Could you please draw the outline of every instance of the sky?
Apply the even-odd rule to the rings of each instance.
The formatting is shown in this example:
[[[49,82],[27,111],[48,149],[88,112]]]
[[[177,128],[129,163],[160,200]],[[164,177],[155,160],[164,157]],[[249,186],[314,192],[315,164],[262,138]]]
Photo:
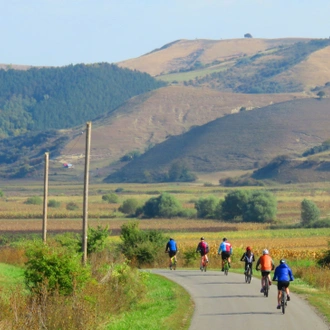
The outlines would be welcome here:
[[[243,38],[245,33],[249,33],[255,38],[280,38],[289,37],[330,38],[330,0],[179,0],[0,0],[0,63],[40,66],[63,66],[72,64],[105,62],[113,63],[140,56],[173,41],[180,39],[209,39],[218,40],[222,39]]]

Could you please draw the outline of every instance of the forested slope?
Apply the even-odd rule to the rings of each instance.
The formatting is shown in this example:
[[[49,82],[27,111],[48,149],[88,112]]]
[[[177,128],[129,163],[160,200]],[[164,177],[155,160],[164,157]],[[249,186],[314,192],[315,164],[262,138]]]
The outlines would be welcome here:
[[[105,63],[88,65],[82,64],[62,67],[42,68],[32,68],[28,70],[0,70],[0,137],[13,136],[32,130],[43,130],[67,128],[82,124],[105,112],[111,111],[132,97],[166,85],[166,83],[157,81],[148,74],[121,68],[116,65]]]

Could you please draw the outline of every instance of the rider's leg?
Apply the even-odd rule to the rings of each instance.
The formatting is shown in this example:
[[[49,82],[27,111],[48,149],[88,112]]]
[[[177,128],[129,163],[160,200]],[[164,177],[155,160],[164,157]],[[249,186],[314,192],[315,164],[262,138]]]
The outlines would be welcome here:
[[[282,305],[281,304],[281,298],[282,294],[281,290],[278,290],[277,301],[278,299],[278,306]]]

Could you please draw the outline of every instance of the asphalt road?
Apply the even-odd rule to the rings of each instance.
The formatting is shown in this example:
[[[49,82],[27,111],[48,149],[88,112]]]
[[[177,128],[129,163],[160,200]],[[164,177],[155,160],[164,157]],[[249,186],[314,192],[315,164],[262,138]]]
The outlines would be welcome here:
[[[268,299],[260,291],[260,280],[255,278],[251,283],[246,285],[243,274],[230,273],[226,277],[223,272],[215,271],[208,271],[204,273],[199,270],[178,270],[174,271],[157,269],[151,272],[162,275],[176,282],[186,289],[192,297],[195,303],[195,310],[189,330],[197,330],[206,329],[211,330],[218,329],[235,330],[239,329],[250,330],[308,330],[329,330],[330,328],[305,301],[293,293],[291,293],[291,300],[288,304],[285,315],[281,311],[276,309],[277,303],[276,294],[277,292],[276,281],[271,287]]]

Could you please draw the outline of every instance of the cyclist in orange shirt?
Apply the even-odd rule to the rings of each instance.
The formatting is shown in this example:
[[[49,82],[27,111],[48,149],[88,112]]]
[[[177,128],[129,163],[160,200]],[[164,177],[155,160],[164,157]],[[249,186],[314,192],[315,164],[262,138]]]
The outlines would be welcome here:
[[[275,266],[273,261],[269,254],[269,251],[266,249],[263,250],[263,255],[259,258],[256,265],[256,269],[257,271],[261,270],[262,277],[261,280],[261,291],[259,292],[263,292],[264,290],[265,282],[265,278],[268,278],[269,284],[270,286],[271,284],[270,274],[271,270],[274,270]],[[260,270],[259,268],[260,265]]]

